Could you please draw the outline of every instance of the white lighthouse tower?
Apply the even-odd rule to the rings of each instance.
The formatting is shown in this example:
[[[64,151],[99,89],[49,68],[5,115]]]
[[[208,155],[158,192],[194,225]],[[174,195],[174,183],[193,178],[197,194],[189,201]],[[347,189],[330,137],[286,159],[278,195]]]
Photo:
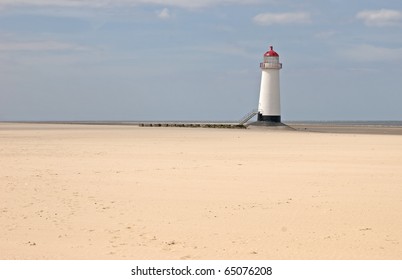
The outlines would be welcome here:
[[[279,57],[278,53],[274,51],[272,46],[270,46],[270,50],[264,54],[263,61],[260,65],[262,72],[260,92],[258,110],[258,116],[256,124],[265,125],[281,125],[280,97],[280,77],[279,72],[282,67],[282,63],[279,62]]]

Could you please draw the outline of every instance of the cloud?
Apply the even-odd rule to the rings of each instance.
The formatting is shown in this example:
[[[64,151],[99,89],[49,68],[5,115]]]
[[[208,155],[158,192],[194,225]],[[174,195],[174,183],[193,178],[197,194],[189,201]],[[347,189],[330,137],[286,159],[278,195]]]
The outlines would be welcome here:
[[[89,50],[89,48],[82,46],[74,44],[67,43],[54,41],[34,41],[32,42],[12,42],[0,43],[0,52],[4,52],[27,51],[85,51]]]
[[[309,23],[311,22],[311,18],[309,13],[301,12],[295,12],[291,13],[265,13],[259,14],[253,17],[253,21],[257,24],[262,25],[266,25],[287,24]]]
[[[363,21],[365,25],[370,26],[389,26],[402,24],[402,12],[397,10],[383,9],[379,9],[381,10],[368,10],[362,11],[356,14],[356,18]]]
[[[243,5],[262,3],[262,0],[190,0],[122,0],[0,0],[0,7],[15,6],[43,6],[66,7],[93,7],[97,8],[99,7],[122,6],[147,5],[147,4],[152,5],[168,6],[175,7],[192,9],[203,8],[212,6],[236,4]]]
[[[157,12],[157,16],[158,18],[166,20],[166,19],[170,19],[172,16],[169,10],[170,9],[165,8],[162,10]]]
[[[101,0],[94,1],[80,0],[0,0],[0,7],[8,7],[12,6],[16,7],[25,6],[46,6],[69,7],[74,7],[91,6],[95,7],[104,6],[109,1]]]
[[[402,61],[402,48],[391,48],[379,47],[371,45],[364,44],[362,45],[355,46],[348,49],[342,49],[339,53],[340,55],[352,60],[364,62],[385,62]]]
[[[123,2],[134,2],[137,4],[150,4],[157,5],[170,6],[182,8],[187,8],[191,9],[204,8],[213,6],[226,5],[233,5],[231,4],[240,5],[245,5],[261,3],[264,1],[260,0],[126,0]]]

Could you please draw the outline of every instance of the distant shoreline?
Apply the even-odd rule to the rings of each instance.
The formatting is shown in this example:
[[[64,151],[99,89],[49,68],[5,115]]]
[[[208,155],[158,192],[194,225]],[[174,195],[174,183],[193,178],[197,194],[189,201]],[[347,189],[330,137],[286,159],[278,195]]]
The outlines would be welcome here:
[[[360,134],[366,134],[389,135],[402,135],[402,122],[399,123],[397,122],[357,122],[299,122],[286,123],[293,128],[299,131],[319,132],[324,133],[337,133]]]
[[[238,123],[238,120],[0,120],[0,123],[31,123],[70,124],[68,123],[75,124],[128,124],[151,123],[217,123]],[[308,124],[314,125],[318,124],[339,125],[372,125],[395,126],[402,126],[402,120],[385,120],[381,121],[375,120],[368,120],[364,121],[356,120],[345,120],[347,121],[333,120],[318,121],[312,120],[284,120],[283,122],[287,124]]]
[[[402,135],[402,121],[291,121],[287,122],[283,122],[297,131],[328,133],[368,134],[387,135]],[[237,125],[237,123],[233,121],[0,121],[0,124],[38,124],[61,125],[91,125],[132,126],[150,126],[157,127],[170,126],[179,127],[182,125],[185,127],[213,127],[217,128]]]

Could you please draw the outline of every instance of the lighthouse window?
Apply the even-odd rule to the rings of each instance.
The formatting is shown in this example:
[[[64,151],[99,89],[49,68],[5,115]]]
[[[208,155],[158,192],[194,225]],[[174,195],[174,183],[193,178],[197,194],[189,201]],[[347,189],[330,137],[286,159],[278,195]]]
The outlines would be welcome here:
[[[279,63],[279,58],[277,57],[265,57],[264,62],[267,63]]]

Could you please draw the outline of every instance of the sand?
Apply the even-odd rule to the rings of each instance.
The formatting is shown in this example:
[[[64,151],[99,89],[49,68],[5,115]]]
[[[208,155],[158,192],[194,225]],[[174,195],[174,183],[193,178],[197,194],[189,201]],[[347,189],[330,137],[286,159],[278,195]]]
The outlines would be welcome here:
[[[20,124],[0,123],[0,259],[348,259],[402,259],[402,136],[390,135],[348,134],[228,129],[184,128],[147,128],[132,126],[112,126],[45,124]]]

